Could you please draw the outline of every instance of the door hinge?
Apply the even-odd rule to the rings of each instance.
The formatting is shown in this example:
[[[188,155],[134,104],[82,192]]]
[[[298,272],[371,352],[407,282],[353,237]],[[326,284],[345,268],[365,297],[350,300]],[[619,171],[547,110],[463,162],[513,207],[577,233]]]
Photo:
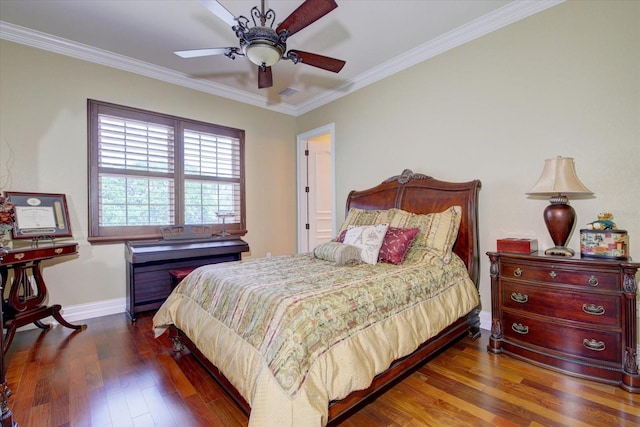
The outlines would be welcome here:
[[[309,156],[309,150],[307,149],[305,149],[305,153],[304,154],[305,156]]]
[[[308,186],[305,187],[305,192],[308,193],[310,192],[310,187]]]
[[[306,225],[305,223],[305,228],[306,230],[310,230],[310,225],[308,222]]]

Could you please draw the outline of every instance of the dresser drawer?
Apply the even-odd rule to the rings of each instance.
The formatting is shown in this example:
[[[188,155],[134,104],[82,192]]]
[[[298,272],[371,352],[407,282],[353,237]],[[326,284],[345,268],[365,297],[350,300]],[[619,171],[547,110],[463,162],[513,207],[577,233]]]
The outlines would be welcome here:
[[[539,315],[585,323],[589,325],[622,328],[621,306],[621,297],[617,295],[566,291],[543,286],[533,286],[514,282],[504,281],[502,287],[501,304],[504,309],[529,313],[534,313]]]
[[[503,326],[505,337],[512,342],[520,342],[526,346],[534,345],[559,352],[568,355],[590,358],[601,361],[617,363],[622,363],[622,333],[590,330],[582,328],[563,325],[549,321],[537,320],[511,313],[505,312]]]
[[[501,269],[500,276],[505,279],[513,278],[526,281],[546,282],[554,284],[562,284],[582,286],[589,288],[598,289],[621,290],[620,277],[616,272],[611,272],[582,269],[574,269],[558,267],[553,266],[548,263],[544,264],[538,263],[519,263],[503,262]]]

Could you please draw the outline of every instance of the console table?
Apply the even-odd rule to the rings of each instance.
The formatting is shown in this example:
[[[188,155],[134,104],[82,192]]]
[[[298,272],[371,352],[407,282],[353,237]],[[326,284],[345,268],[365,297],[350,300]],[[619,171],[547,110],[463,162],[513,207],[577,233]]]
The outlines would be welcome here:
[[[49,329],[51,325],[42,323],[41,319],[51,316],[63,326],[73,329],[85,329],[87,325],[75,325],[68,322],[61,315],[61,305],[57,304],[50,306],[44,305],[47,295],[47,288],[42,273],[41,262],[50,259],[77,254],[77,242],[41,242],[38,246],[20,245],[8,250],[6,254],[0,262],[0,275],[2,275],[2,288],[6,288],[9,270],[13,270],[13,278],[11,282],[8,299],[3,298],[4,326],[7,331],[3,348],[3,354],[7,351],[14,338],[16,330],[20,327],[33,323],[41,329]],[[34,280],[30,280],[29,272]],[[31,285],[35,283],[35,288]]]
[[[125,257],[127,265],[127,284],[126,289],[127,309],[132,321],[136,321],[136,313],[159,308],[173,288],[170,274],[170,270],[191,268],[196,268],[204,265],[232,261],[237,261],[241,259],[241,253],[249,251],[249,245],[238,237],[230,236],[183,240],[128,241],[125,246]]]

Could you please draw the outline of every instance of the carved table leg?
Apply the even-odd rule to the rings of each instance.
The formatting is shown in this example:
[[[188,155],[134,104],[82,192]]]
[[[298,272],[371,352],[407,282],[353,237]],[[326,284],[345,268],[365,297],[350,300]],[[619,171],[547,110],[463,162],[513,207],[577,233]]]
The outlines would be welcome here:
[[[1,414],[0,418],[2,427],[18,427],[18,424],[14,422],[13,418],[13,414],[8,405],[9,396],[11,395],[11,391],[8,387],[6,382],[2,382],[0,385],[0,406]]]
[[[29,263],[17,264],[13,267],[14,273],[8,298],[5,302],[8,310],[4,326],[7,330],[3,351],[6,353],[13,340],[17,328],[33,323],[39,328],[45,330],[51,329],[52,325],[42,322],[44,318],[51,316],[64,327],[76,330],[83,330],[87,328],[86,324],[75,325],[68,322],[61,314],[61,305],[44,306],[48,292],[41,270],[40,260]],[[35,285],[34,289],[27,273],[31,272]],[[6,284],[6,279],[3,275],[3,285]]]

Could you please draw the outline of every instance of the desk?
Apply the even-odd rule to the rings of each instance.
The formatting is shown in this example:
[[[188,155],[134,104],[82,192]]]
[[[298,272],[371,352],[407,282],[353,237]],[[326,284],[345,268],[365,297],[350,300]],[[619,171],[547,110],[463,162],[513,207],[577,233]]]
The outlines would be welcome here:
[[[41,262],[48,259],[77,254],[77,243],[73,242],[52,243],[42,242],[37,247],[29,246],[20,246],[10,249],[0,262],[0,273],[2,277],[2,289],[6,287],[9,270],[13,270],[13,278],[11,282],[9,295],[6,300],[3,294],[4,327],[7,331],[3,348],[5,354],[13,340],[17,328],[33,323],[41,329],[48,329],[51,325],[42,323],[41,319],[51,316],[63,326],[73,329],[85,329],[87,325],[74,325],[66,321],[61,314],[61,305],[46,306],[47,288],[41,271]]]
[[[132,321],[136,321],[136,313],[159,308],[173,289],[169,270],[199,267],[205,265],[240,260],[242,252],[250,251],[247,243],[238,237],[229,236],[227,237],[214,237],[206,239],[175,240],[130,241],[125,244],[125,259],[127,263],[127,309]]]

